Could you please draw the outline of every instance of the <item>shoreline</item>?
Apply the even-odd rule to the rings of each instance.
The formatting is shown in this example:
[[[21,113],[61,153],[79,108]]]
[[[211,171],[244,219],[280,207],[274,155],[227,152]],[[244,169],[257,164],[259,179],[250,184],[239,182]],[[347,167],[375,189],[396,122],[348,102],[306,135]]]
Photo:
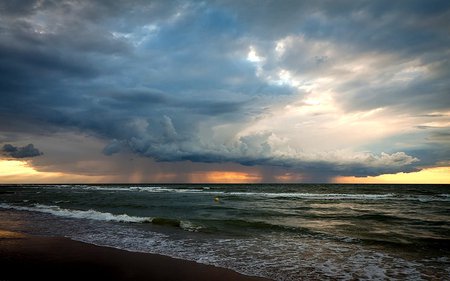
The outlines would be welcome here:
[[[36,236],[27,235],[22,233],[4,230],[0,230],[0,263],[3,268],[0,273],[0,280],[28,280],[32,279],[41,280],[80,280],[84,279],[115,280],[141,280],[168,281],[172,280],[199,281],[213,280],[222,281],[230,280],[245,281],[270,281],[270,279],[244,275],[228,269],[170,257],[156,254],[133,252],[90,244],[69,239],[64,237]]]

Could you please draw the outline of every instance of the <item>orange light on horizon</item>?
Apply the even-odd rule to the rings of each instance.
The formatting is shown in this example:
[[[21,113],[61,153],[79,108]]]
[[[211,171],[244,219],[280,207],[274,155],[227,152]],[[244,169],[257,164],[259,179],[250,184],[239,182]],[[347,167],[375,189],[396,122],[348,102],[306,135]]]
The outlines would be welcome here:
[[[85,175],[56,172],[45,172],[37,170],[27,161],[15,160],[3,160],[0,160],[0,183],[88,183],[111,182],[124,182],[124,178],[119,175],[113,176],[109,175]],[[371,177],[359,177],[351,176],[334,178],[334,182],[339,183],[387,183],[400,184],[404,183],[419,184],[450,184],[450,167],[435,167],[424,169],[418,172],[408,173],[387,174]],[[210,171],[208,172],[195,172],[187,175],[187,181],[193,183],[258,183],[262,181],[263,177],[258,173],[254,173],[231,171]],[[141,173],[136,172],[128,176],[128,182],[142,182],[146,181],[159,182],[174,182],[178,176],[175,172],[169,173],[160,173],[152,174],[152,178],[146,177]],[[278,182],[301,182],[303,176],[291,173],[286,173],[275,177]]]
[[[348,176],[346,177],[339,177],[335,178],[335,183],[383,183],[414,184],[450,184],[450,167],[435,167],[431,168],[427,168],[417,172],[408,173],[386,174],[377,176],[361,177]]]
[[[36,170],[29,166],[27,162],[23,161],[13,160],[0,160],[0,177],[10,176],[23,175],[30,175],[39,174]]]
[[[214,171],[210,172],[194,173],[190,175],[190,181],[194,183],[196,182],[201,183],[201,182],[218,183],[256,183],[261,181],[261,176],[255,174],[251,174],[243,172],[227,171]]]
[[[90,182],[101,182],[105,180],[105,177],[101,176],[86,176],[82,175],[68,174],[57,172],[45,172],[39,171],[32,167],[27,161],[13,160],[0,160],[0,183],[69,183],[73,183],[77,182],[81,183]]]

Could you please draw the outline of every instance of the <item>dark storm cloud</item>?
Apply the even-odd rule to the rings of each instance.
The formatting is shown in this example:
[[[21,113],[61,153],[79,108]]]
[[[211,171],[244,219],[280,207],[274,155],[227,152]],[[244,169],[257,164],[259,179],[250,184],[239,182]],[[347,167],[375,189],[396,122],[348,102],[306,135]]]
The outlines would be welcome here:
[[[102,152],[109,156],[125,149],[160,161],[235,162],[247,165],[271,165],[333,175],[372,175],[391,172],[415,170],[415,158],[405,154],[369,154],[354,160],[342,161],[331,156],[297,155],[288,151],[279,154],[280,148],[267,140],[274,137],[269,133],[238,135],[238,129],[268,113],[268,109],[289,104],[306,93],[292,86],[273,81],[282,68],[298,75],[319,77],[334,72],[339,80],[342,71],[333,67],[355,58],[388,53],[392,60],[384,64],[400,64],[415,60],[424,68],[422,76],[412,77],[408,83],[389,81],[400,70],[387,67],[384,75],[368,73],[344,81],[337,88],[341,94],[339,101],[347,111],[355,111],[383,107],[395,108],[400,114],[413,111],[422,115],[448,108],[449,77],[448,48],[449,5],[447,1],[217,1],[209,2],[179,1],[0,1],[0,114],[14,121],[19,115],[22,121],[13,130],[29,131],[32,123],[48,124],[48,131],[58,127],[64,130],[86,132],[110,142]],[[277,41],[288,37],[302,38],[303,45],[296,41],[279,57],[273,52]],[[246,59],[251,45],[265,57],[260,66]],[[12,128],[2,119],[0,130],[8,131]],[[384,85],[372,81],[387,81]]]
[[[0,2],[0,11],[5,14],[8,15],[14,16],[21,15],[25,15],[29,14],[35,10],[36,6],[39,1],[37,0],[26,0],[22,1],[4,1]]]
[[[106,146],[104,148],[102,151],[103,154],[108,156],[112,155],[121,151],[122,149],[123,144],[122,144],[116,140],[114,140]]]
[[[448,83],[448,77],[450,77],[450,64],[448,60],[439,61],[435,60],[429,62],[431,74],[424,77],[419,77],[412,79],[408,83],[396,82],[388,83],[397,72],[387,73],[385,82],[373,83],[363,78],[357,82],[359,85],[352,84],[348,85],[343,85],[341,89],[348,94],[350,98],[342,100],[346,107],[352,110],[364,110],[390,106],[402,111],[415,112],[422,113],[432,111],[447,110],[450,106],[450,99],[443,98],[450,92],[450,83]]]
[[[5,144],[2,149],[3,152],[8,156],[15,158],[27,158],[39,156],[43,154],[44,153],[40,152],[37,148],[35,148],[33,144],[29,144],[25,146],[21,147],[17,147],[10,144]]]
[[[340,58],[350,61],[354,57],[365,55],[389,54],[393,57],[382,65],[377,66],[381,73],[376,76],[371,73],[363,73],[354,79],[350,79],[338,88],[346,96],[341,96],[340,101],[348,110],[366,110],[386,106],[397,107],[404,111],[425,112],[434,109],[444,109],[450,107],[449,100],[443,98],[450,90],[448,80],[450,69],[448,58],[450,41],[447,28],[450,24],[450,3],[446,1],[313,1],[264,1],[258,5],[253,1],[234,2],[233,4],[240,18],[248,20],[255,33],[261,36],[272,36],[274,41],[288,36],[301,34],[305,41],[314,40],[335,44],[344,50],[332,57],[328,57],[326,63],[319,68],[314,57],[325,57],[320,52],[309,54],[304,48],[294,47],[286,52],[281,60],[267,64],[268,71],[275,68],[273,64],[281,64],[294,73],[305,74],[315,71],[326,72]],[[421,77],[416,77],[407,83],[403,82],[391,83],[391,78],[397,74],[399,69],[382,70],[389,63],[401,64],[415,59],[431,71]],[[261,47],[265,52],[274,46],[269,44]],[[330,46],[325,43],[322,47],[322,53]],[[379,80],[383,83],[372,83]]]
[[[408,53],[414,51],[420,52],[428,48],[441,49],[443,44],[449,40],[445,35],[449,21],[449,10],[450,4],[446,1],[435,0],[427,1],[418,0],[408,1],[350,1],[291,1],[220,1],[224,7],[233,7],[239,18],[250,23],[248,27],[257,33],[263,33],[276,39],[290,34],[303,33],[312,38],[323,38],[346,42],[349,46],[379,50],[394,50]]]

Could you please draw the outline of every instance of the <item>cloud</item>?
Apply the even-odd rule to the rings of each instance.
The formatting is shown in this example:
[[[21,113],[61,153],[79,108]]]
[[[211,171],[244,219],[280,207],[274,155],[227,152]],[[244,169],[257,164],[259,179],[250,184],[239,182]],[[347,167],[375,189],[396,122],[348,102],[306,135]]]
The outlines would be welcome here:
[[[111,142],[103,148],[102,152],[103,154],[109,156],[118,153],[122,150],[123,144],[120,142],[114,139]]]
[[[306,171],[310,173],[321,173],[323,179],[339,175],[346,175],[363,176],[385,174],[385,173],[410,172],[420,170],[414,165],[420,160],[403,152],[373,154],[367,152],[363,153],[346,150],[313,152],[307,152],[290,147],[285,141],[272,133],[266,131],[250,135],[242,136],[238,139],[227,144],[214,143],[214,139],[207,141],[203,139],[191,140],[163,141],[148,138],[144,139],[133,138],[127,142],[128,148],[137,153],[164,162],[189,161],[203,163],[237,163],[247,166],[263,165],[287,168],[299,172]]]
[[[21,147],[17,147],[10,144],[5,144],[2,149],[3,152],[8,156],[15,158],[29,158],[39,156],[44,154],[41,152],[36,148],[35,148],[33,144],[29,144],[25,146]]]
[[[85,1],[51,1],[1,2],[0,14],[0,138],[17,131],[33,136],[63,131],[88,134],[108,145],[98,151],[113,157],[129,151],[161,162],[234,163],[245,165],[279,167],[326,178],[330,175],[372,175],[414,170],[448,159],[447,136],[440,131],[420,128],[432,128],[429,118],[445,123],[449,116],[449,42],[448,31],[450,7],[448,1],[412,1],[396,3],[389,1],[343,1],[337,4],[326,1],[265,1],[256,5],[250,1],[211,1],[206,3],[194,1]]]

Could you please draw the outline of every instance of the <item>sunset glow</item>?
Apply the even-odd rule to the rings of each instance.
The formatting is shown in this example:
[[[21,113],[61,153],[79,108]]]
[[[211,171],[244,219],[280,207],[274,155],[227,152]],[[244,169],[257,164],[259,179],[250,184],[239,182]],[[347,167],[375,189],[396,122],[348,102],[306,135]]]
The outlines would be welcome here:
[[[108,181],[108,178],[96,176],[88,176],[72,174],[68,174],[57,172],[40,172],[36,170],[25,161],[5,160],[0,160],[0,183],[70,183],[97,182]]]
[[[195,173],[191,175],[191,182],[194,183],[257,183],[261,181],[261,177],[257,175],[240,172],[226,171],[212,171],[214,172],[199,173]]]
[[[374,177],[364,177],[366,178],[358,177],[339,177],[334,180],[338,183],[393,183],[402,184],[400,183],[409,184],[450,184],[450,167],[437,167],[433,168],[428,168],[418,172],[408,173],[387,174]]]
[[[20,176],[36,175],[40,174],[26,163],[28,162],[23,161],[9,160],[0,160],[0,177],[12,177],[16,176],[20,178]]]
[[[0,7],[0,66],[0,161],[13,161],[2,164],[0,174],[3,182],[25,181],[150,182],[241,182],[245,183],[266,182],[448,182],[446,169],[450,156],[449,47],[447,3],[442,0],[377,4],[371,2],[331,4],[326,1],[230,1],[117,1],[113,6],[104,1],[33,1],[9,1]]]

